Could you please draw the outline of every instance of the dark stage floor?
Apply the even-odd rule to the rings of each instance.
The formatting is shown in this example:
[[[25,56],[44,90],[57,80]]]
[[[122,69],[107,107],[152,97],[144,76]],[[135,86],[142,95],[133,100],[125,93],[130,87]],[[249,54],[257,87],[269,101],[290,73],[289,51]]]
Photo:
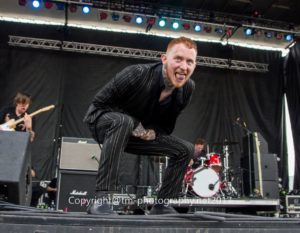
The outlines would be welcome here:
[[[0,213],[0,232],[45,233],[59,232],[68,233],[105,232],[113,233],[118,232],[144,233],[163,232],[190,233],[188,232],[225,233],[241,233],[243,232],[252,233],[265,232],[263,233],[300,232],[300,218],[295,218],[263,217],[259,216],[240,214],[232,214],[219,212],[197,211],[191,214],[161,215],[127,215],[105,216],[89,215],[85,213],[68,212],[68,213],[51,210],[37,209],[24,207],[23,211],[21,206],[13,205],[6,208],[2,205],[2,210]]]

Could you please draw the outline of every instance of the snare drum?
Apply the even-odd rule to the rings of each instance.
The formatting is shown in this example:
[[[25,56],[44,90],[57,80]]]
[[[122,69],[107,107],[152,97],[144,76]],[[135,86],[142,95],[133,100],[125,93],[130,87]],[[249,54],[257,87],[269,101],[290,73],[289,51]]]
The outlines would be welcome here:
[[[213,169],[214,171],[219,172],[223,169],[222,168],[221,158],[219,154],[213,152],[213,153],[208,154],[208,159],[205,161],[205,165]]]

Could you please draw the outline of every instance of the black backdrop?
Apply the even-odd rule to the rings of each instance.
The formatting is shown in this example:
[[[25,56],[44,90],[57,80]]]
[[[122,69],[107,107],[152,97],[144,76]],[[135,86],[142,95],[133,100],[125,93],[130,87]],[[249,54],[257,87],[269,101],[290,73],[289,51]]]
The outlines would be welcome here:
[[[84,137],[91,137],[82,120],[83,116],[94,94],[115,74],[121,69],[131,64],[150,62],[150,61],[117,57],[82,54],[76,53],[12,47],[7,46],[8,35],[26,36],[51,39],[63,39],[71,41],[164,51],[169,39],[150,36],[72,29],[68,29],[1,22],[0,27],[1,52],[0,63],[1,87],[0,106],[7,104],[15,94],[17,90],[24,90],[32,94],[34,100],[31,111],[50,104],[56,104],[56,110],[36,116],[35,129],[37,136],[33,146],[33,165],[37,170],[40,178],[49,178],[54,175],[58,154],[61,136]],[[284,88],[283,77],[282,58],[278,52],[263,51],[236,47],[230,47],[209,43],[198,43],[198,55],[247,61],[269,63],[269,72],[265,73],[250,72],[216,68],[197,67],[193,76],[196,83],[196,89],[191,104],[180,117],[174,133],[187,140],[193,141],[198,137],[204,137],[210,142],[229,140],[240,143],[231,147],[230,164],[237,172],[240,165],[241,148],[241,139],[245,132],[232,123],[238,117],[242,118],[250,130],[260,132],[268,142],[270,152],[278,154],[282,159],[280,165],[280,173],[283,178],[287,176],[285,155],[281,153],[281,133],[282,101]],[[121,177],[126,179],[129,175],[125,168],[133,167],[134,178],[127,178],[128,182],[135,183],[142,171],[137,171],[142,160],[132,155],[125,155]],[[211,148],[219,153],[221,148]]]

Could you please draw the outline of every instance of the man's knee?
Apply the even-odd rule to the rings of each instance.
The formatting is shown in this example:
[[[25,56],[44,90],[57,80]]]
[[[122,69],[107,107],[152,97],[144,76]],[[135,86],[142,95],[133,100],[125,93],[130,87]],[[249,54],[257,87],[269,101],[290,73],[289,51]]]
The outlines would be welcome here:
[[[132,117],[129,116],[125,114],[120,114],[122,113],[118,114],[117,114],[113,121],[113,125],[116,127],[123,127],[127,128],[132,131],[134,127],[134,122],[132,118]]]

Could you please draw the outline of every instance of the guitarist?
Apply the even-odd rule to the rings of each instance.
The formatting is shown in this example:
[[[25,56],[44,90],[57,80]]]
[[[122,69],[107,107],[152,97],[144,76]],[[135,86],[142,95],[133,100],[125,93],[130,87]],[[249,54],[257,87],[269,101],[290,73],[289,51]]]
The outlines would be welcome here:
[[[24,122],[20,123],[16,125],[15,130],[18,131],[29,132],[30,134],[30,141],[32,142],[34,139],[35,134],[32,127],[32,118],[27,113],[27,111],[32,101],[30,95],[26,93],[22,92],[18,92],[14,98],[14,106],[10,106],[2,108],[0,111],[0,124],[6,123],[8,121],[12,119],[17,120],[23,117],[24,117]]]

